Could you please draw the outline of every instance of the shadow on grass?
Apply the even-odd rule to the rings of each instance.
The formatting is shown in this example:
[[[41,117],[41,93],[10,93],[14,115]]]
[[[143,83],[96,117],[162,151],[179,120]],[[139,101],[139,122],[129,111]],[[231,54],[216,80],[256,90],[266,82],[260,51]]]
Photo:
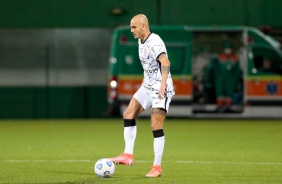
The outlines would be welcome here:
[[[93,184],[106,183],[124,183],[122,184],[129,183],[137,183],[134,181],[139,181],[143,179],[147,179],[152,181],[153,180],[157,178],[151,178],[149,179],[142,175],[133,177],[132,176],[128,177],[120,177],[114,176],[110,178],[99,178],[94,175],[94,176],[79,180],[74,181],[58,182],[53,182],[47,183],[49,182],[43,183],[39,183],[42,184],[90,184],[95,183]],[[143,182],[141,183],[145,183],[147,182]]]
[[[82,179],[80,176],[80,179],[75,180],[70,180],[66,179],[66,181],[61,181],[55,182],[54,180],[49,182],[48,181],[42,182],[36,182],[36,184],[90,184],[111,183],[124,183],[122,184],[131,183],[140,183],[140,181],[144,181],[144,182],[141,183],[146,183],[144,180],[144,179],[148,179],[144,175],[135,176],[131,176],[131,175],[126,177],[124,176],[113,176],[109,178],[100,178],[91,173],[80,172],[76,172],[58,171],[60,172],[55,172],[61,174],[66,174],[79,175],[83,177]],[[30,184],[34,182],[29,183],[21,182],[21,184]],[[49,179],[52,180],[52,178]],[[152,180],[153,179],[149,179],[150,180]]]

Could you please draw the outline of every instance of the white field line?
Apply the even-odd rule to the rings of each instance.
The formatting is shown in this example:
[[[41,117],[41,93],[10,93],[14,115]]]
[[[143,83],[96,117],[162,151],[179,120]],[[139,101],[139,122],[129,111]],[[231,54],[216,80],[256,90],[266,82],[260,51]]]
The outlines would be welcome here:
[[[227,162],[221,161],[223,162],[217,161],[195,161],[183,160],[181,161],[161,161],[164,163],[170,163],[189,164],[225,164],[244,165],[282,165],[282,162],[239,162]],[[9,163],[50,163],[48,162],[55,163],[84,163],[82,162],[89,163],[94,163],[97,161],[91,160],[0,160],[0,162]],[[139,163],[146,162],[151,162],[153,161],[143,160],[135,160],[135,162],[141,162]]]

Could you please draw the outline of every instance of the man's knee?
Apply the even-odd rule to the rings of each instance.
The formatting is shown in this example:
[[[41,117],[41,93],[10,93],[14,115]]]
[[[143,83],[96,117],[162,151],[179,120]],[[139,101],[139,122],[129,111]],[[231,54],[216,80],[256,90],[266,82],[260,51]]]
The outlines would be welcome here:
[[[133,119],[137,117],[140,113],[144,111],[143,107],[137,102],[138,103],[130,103],[129,105],[123,113],[123,118],[126,119]]]
[[[123,119],[132,119],[133,117],[132,112],[131,114],[129,109],[128,111],[128,107],[123,113]]]
[[[152,118],[151,121],[151,130],[155,131],[154,130],[162,129],[163,127],[164,119],[154,118]]]

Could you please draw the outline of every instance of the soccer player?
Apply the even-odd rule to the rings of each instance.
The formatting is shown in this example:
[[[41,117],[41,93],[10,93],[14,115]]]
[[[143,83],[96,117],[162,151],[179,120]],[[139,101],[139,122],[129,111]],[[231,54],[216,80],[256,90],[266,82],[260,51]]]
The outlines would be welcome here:
[[[124,133],[125,147],[124,151],[120,156],[110,159],[117,164],[132,165],[134,161],[133,153],[135,140],[137,131],[136,123],[135,119],[139,114],[148,108],[151,108],[151,129],[153,134],[154,140],[153,146],[154,150],[154,162],[151,170],[145,177],[158,177],[162,175],[161,161],[164,149],[165,141],[163,126],[166,115],[167,114],[172,97],[175,94],[172,80],[170,72],[170,63],[168,57],[166,48],[164,43],[160,37],[150,31],[147,17],[141,13],[132,18],[130,24],[131,32],[136,40],[138,38],[138,48],[139,56],[144,72],[144,78],[141,86],[134,95],[123,114],[124,126]]]

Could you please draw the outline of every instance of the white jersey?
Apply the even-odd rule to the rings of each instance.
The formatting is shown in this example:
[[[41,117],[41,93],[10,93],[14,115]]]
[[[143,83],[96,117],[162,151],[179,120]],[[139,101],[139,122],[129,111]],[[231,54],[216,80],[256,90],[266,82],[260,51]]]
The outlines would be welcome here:
[[[138,46],[139,58],[141,62],[144,72],[144,77],[142,85],[146,87],[152,88],[159,89],[162,76],[161,71],[161,64],[158,60],[158,58],[161,54],[165,53],[167,56],[167,51],[164,43],[160,37],[157,34],[151,33],[145,41],[143,44],[139,38],[138,42]],[[175,94],[171,74],[169,73],[166,83],[166,88],[167,96],[172,96]]]

